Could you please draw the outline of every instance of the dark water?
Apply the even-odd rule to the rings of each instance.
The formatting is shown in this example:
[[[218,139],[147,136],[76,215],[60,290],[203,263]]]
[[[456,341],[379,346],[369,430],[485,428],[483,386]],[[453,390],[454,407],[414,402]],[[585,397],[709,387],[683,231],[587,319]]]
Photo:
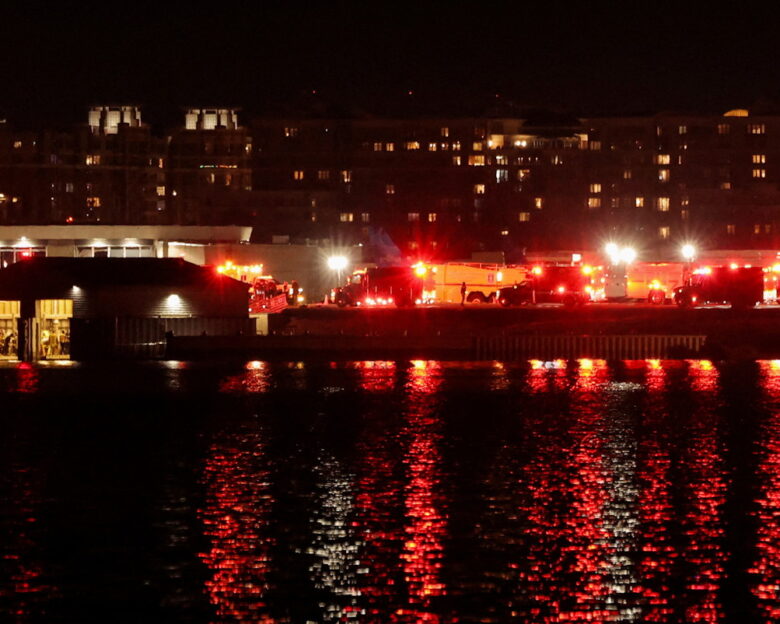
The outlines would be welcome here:
[[[0,621],[207,622],[759,622],[780,620],[780,362],[714,364],[704,361],[580,361],[540,363],[359,362],[342,364],[252,363],[245,367],[169,364],[0,368]]]

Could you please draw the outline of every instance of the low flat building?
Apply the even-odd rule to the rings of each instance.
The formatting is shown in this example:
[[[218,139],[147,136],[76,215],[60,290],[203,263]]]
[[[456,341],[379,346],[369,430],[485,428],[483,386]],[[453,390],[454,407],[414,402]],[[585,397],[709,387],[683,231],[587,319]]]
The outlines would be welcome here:
[[[234,335],[238,333],[254,333],[254,320],[249,318],[248,285],[217,273],[212,269],[195,265],[180,259],[127,258],[48,258],[38,257],[18,262],[0,271],[0,357],[7,359],[38,360],[116,356],[163,357],[167,335]]]

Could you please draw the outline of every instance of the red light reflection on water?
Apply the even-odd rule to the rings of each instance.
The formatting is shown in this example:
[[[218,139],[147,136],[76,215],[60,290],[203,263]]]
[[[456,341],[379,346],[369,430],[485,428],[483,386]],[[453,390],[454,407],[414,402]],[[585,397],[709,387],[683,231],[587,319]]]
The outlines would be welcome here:
[[[227,393],[266,393],[270,388],[270,373],[268,369],[268,363],[260,361],[249,361],[245,367],[245,372],[240,374],[231,376],[223,380],[220,384],[220,392]]]
[[[39,380],[39,372],[33,365],[28,362],[22,362],[17,365],[16,372],[17,370],[15,391],[22,393],[34,393],[38,392]]]
[[[210,602],[216,607],[218,616],[242,622],[272,622],[271,618],[264,615],[263,610],[267,607],[264,598],[268,588],[267,579],[271,561],[270,552],[274,542],[264,534],[273,501],[269,492],[269,473],[257,462],[262,453],[262,440],[254,439],[240,443],[244,448],[236,448],[230,439],[223,444],[212,444],[205,466],[203,479],[206,491],[205,507],[198,511],[205,527],[204,533],[211,541],[211,548],[200,556],[212,575],[205,583]]]
[[[686,540],[682,558],[687,568],[683,600],[687,622],[719,622],[725,613],[719,598],[720,585],[724,575],[724,564],[726,557],[721,544],[724,532],[722,509],[725,499],[727,485],[724,474],[722,450],[719,444],[717,415],[714,408],[717,403],[717,394],[719,387],[719,371],[710,361],[688,361],[688,380],[690,388],[699,395],[696,411],[691,417],[691,422],[687,434],[688,439],[687,450],[682,461],[687,490],[685,514],[683,518],[683,530]]]
[[[401,608],[396,611],[397,621],[438,622],[440,617],[431,612],[431,598],[446,594],[446,588],[440,577],[443,552],[442,540],[446,531],[446,517],[442,514],[443,500],[438,490],[441,478],[440,467],[441,459],[438,448],[440,440],[439,417],[433,410],[436,399],[435,395],[441,384],[441,365],[436,362],[414,361],[410,370],[407,385],[409,397],[409,413],[401,436],[409,438],[407,451],[403,461],[407,468],[408,482],[404,489],[406,513],[405,539],[401,556],[408,593],[408,607]]]
[[[354,364],[358,372],[360,388],[367,392],[383,392],[392,390],[395,385],[396,364],[392,361],[361,361]]]
[[[765,399],[768,404],[768,413],[761,429],[758,445],[760,450],[760,462],[757,470],[761,487],[760,493],[756,500],[756,509],[753,513],[758,519],[755,561],[749,571],[751,575],[751,591],[756,598],[757,608],[768,621],[780,621],[780,360],[759,362]]]

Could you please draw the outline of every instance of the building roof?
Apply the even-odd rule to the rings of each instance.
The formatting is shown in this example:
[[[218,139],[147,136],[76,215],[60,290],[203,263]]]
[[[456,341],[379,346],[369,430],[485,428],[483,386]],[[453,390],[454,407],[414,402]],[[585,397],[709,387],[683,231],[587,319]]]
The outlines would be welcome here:
[[[176,287],[193,286],[206,288],[226,288],[249,289],[247,284],[219,274],[212,267],[203,267],[178,259],[136,258],[48,258],[40,257],[21,261],[0,270],[0,299],[4,293],[22,290],[57,290],[76,286],[80,288],[92,288],[110,286],[165,286]]]

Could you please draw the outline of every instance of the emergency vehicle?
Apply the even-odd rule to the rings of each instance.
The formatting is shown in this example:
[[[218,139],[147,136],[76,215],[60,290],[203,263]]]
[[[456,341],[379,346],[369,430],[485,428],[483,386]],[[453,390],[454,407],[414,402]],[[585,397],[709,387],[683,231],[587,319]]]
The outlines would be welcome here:
[[[456,262],[440,264],[415,264],[418,273],[423,277],[425,301],[439,303],[461,303],[461,289],[464,282],[466,289],[465,302],[472,304],[492,303],[496,300],[499,289],[506,285],[518,284],[526,280],[528,269],[522,266]]]
[[[593,273],[593,300],[621,301],[625,300],[646,301],[652,304],[659,305],[671,300],[674,289],[683,284],[686,271],[686,263],[680,262],[637,262],[624,266],[617,266],[598,267]]]
[[[541,303],[561,303],[567,307],[574,307],[590,301],[592,288],[591,281],[591,267],[566,265],[562,266],[537,266],[531,268],[527,279],[517,284],[501,288],[498,292],[498,303],[505,307]]]
[[[330,297],[339,307],[352,306],[362,306],[369,307],[391,305],[395,305],[399,307],[415,305],[422,302],[423,280],[414,267],[401,266],[397,267],[380,267],[357,270],[349,277],[346,285],[333,290]]]
[[[271,276],[263,274],[263,264],[249,265],[237,265],[229,260],[216,268],[217,272],[249,284],[249,312],[255,314],[281,311],[291,304],[299,303],[303,301],[302,289],[297,288],[298,292],[292,293],[293,288],[280,283]]]
[[[734,264],[729,266],[704,267],[693,270],[683,285],[674,289],[673,294],[674,301],[680,308],[688,308],[700,305],[723,303],[730,303],[732,308],[751,308],[762,301],[764,297],[764,271],[763,267],[741,266]]]

